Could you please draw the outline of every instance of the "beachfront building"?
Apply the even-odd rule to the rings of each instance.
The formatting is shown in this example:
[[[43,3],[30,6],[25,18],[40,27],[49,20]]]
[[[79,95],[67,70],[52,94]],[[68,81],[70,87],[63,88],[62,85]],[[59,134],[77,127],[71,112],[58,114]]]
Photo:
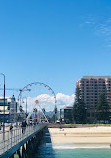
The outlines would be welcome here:
[[[14,95],[10,98],[11,97],[5,98],[5,122],[16,122],[17,116],[17,103],[15,99]],[[3,122],[4,112],[4,98],[0,98],[0,122]]]
[[[66,106],[62,109],[64,109],[64,123],[72,123],[73,122],[72,117],[72,111],[73,107],[71,106]]]
[[[98,99],[101,93],[104,93],[107,99],[108,103],[110,107],[111,110],[111,76],[84,76],[84,77],[78,80],[76,86],[78,86],[80,88],[81,92],[81,96],[86,105],[87,111],[87,116],[89,123],[94,123],[95,121],[95,108],[97,104]]]

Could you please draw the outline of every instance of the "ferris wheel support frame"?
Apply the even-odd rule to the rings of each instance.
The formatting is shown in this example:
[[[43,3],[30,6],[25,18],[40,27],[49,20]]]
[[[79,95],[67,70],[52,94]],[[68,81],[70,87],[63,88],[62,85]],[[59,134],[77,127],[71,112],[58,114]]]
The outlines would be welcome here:
[[[55,93],[49,85],[48,87],[48,85],[41,82],[34,82],[32,83],[31,83],[27,85],[22,89],[21,89],[19,94],[18,97],[18,101],[19,105],[18,103],[18,108],[20,108],[21,104],[22,93],[25,91],[30,91],[32,90],[27,88],[30,86],[39,84],[40,86],[43,85],[46,89],[47,87],[49,91],[50,90],[54,96],[55,102],[55,107],[57,102],[56,100],[56,96]],[[46,116],[44,116],[46,119],[48,121]],[[39,106],[41,109],[40,105]],[[44,113],[43,115],[45,115]],[[35,106],[34,105],[34,107],[35,107]],[[43,112],[42,111],[42,113],[43,113]],[[26,117],[26,119],[27,119],[27,118]]]

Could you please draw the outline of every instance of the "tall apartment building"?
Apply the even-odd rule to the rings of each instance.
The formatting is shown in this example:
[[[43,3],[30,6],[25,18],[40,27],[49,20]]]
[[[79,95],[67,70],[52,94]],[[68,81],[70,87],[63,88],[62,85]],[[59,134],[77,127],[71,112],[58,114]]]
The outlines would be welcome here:
[[[95,107],[97,104],[98,99],[100,94],[103,93],[106,95],[107,100],[110,107],[111,109],[111,76],[84,76],[84,77],[78,80],[76,86],[78,86],[81,90],[81,96],[85,103],[87,108],[87,117],[90,123],[94,123],[95,119],[94,121],[95,111]]]

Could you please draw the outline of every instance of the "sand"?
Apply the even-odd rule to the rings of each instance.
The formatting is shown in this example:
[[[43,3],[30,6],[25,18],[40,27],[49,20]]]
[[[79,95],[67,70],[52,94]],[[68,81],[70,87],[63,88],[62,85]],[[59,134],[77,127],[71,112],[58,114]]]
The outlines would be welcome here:
[[[52,143],[66,143],[83,144],[106,144],[110,146],[111,142],[111,127],[84,127],[80,128],[61,128],[63,129],[57,128],[48,128],[51,136],[51,139]]]

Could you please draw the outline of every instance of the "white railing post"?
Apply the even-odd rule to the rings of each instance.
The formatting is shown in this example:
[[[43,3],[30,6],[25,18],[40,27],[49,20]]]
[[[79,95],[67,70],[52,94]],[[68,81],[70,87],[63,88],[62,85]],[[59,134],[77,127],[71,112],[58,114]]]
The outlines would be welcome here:
[[[7,149],[8,151],[9,141],[9,132],[8,130],[7,141]]]

